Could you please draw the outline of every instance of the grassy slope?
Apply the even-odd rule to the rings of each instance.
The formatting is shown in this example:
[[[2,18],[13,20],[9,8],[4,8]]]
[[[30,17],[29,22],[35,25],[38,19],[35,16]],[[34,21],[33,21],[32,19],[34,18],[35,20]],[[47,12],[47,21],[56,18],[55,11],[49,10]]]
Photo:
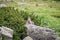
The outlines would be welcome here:
[[[17,1],[14,2],[10,2],[6,3],[7,2],[4,3],[5,2],[0,2],[1,3],[3,3],[7,5],[8,7],[11,6],[16,8],[14,9],[18,9],[18,11],[24,10],[25,12],[31,14],[35,14],[33,15],[37,17],[34,18],[35,17],[31,17],[32,19],[35,23],[37,25],[41,26],[45,26],[53,29],[56,30],[56,33],[57,31],[60,36],[60,4],[59,6],[60,2],[41,2],[43,1],[36,3],[38,2],[26,2],[29,4],[24,5],[17,6],[19,5],[17,5]],[[18,1],[19,1],[20,0],[18,0]],[[41,4],[42,4],[42,5],[41,6]],[[24,12],[23,11],[23,13],[24,13]],[[12,12],[12,14],[13,14],[13,13]],[[39,16],[37,16],[37,15],[38,15]],[[34,19],[35,19],[36,20],[34,20]],[[37,22],[36,23],[36,21],[37,21]]]

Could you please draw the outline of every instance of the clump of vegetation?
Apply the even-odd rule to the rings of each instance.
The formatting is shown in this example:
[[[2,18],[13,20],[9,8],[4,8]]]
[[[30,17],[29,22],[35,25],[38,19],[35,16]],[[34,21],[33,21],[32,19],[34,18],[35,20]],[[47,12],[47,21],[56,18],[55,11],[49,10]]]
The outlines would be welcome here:
[[[53,29],[59,33],[60,35],[60,26],[59,28],[60,24],[59,19],[57,20],[58,19],[50,15],[48,15],[48,12],[46,15],[47,9],[45,13],[45,11],[41,9],[39,10],[38,11],[39,8],[35,10],[35,9],[24,8],[24,10],[19,9],[21,10],[17,9],[13,8],[15,7],[3,7],[1,8],[0,9],[0,26],[6,26],[14,30],[14,35],[13,40],[21,40],[26,36],[27,36],[26,32],[27,28],[24,26],[26,22],[28,16],[30,16],[32,20],[36,25],[44,27],[48,27]],[[36,10],[37,10],[37,11],[36,12]],[[42,12],[43,11],[43,14]],[[49,12],[50,12],[50,11],[49,10]]]
[[[5,6],[4,8],[0,8],[1,12],[0,13],[0,26],[6,26],[14,30],[14,35],[13,40],[22,40],[26,35],[26,29],[28,28],[24,27],[25,21],[23,17],[22,19],[22,17],[18,11],[19,10],[14,10],[14,8],[8,7],[6,8]]]

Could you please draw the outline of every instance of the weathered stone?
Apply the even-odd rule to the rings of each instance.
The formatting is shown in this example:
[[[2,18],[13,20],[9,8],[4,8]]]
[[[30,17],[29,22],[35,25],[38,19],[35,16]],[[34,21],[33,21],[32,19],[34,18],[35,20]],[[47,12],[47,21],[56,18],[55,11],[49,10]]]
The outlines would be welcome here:
[[[2,40],[2,38],[5,38],[3,40],[12,40],[13,38],[13,30],[9,28],[2,26],[1,28],[0,26],[1,31],[0,29],[0,40]],[[3,37],[2,36],[3,34]]]
[[[29,36],[34,40],[59,40],[58,37],[58,36],[55,32],[55,31],[49,28],[38,26],[37,26],[32,22],[30,18],[28,18],[28,20],[25,26],[27,27],[27,35]]]
[[[9,2],[13,0],[0,0],[1,1],[5,2]]]
[[[0,7],[6,7],[6,5],[4,4],[0,4]]]
[[[13,30],[9,28],[3,26],[1,30],[3,35],[4,35],[11,38],[13,37]]]
[[[24,40],[34,40],[30,37],[28,36],[23,39]]]

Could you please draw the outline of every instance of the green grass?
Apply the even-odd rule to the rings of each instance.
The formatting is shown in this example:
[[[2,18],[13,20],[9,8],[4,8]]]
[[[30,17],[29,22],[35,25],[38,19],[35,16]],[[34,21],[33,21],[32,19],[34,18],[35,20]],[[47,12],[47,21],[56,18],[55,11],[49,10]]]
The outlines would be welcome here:
[[[21,18],[23,17],[19,15],[22,13],[18,12],[18,10],[13,10],[15,9],[10,7],[6,7],[4,8],[0,8],[1,12],[0,10],[0,26],[6,26],[14,30],[14,35],[13,40],[22,40],[22,37],[23,39],[26,35],[26,28],[24,26],[25,22],[24,18]],[[17,15],[17,13],[18,13],[18,14]],[[3,40],[4,40],[4,39],[3,38]]]
[[[18,5],[16,3],[12,1],[13,2],[0,2],[0,4],[5,4],[7,8],[8,7],[13,7]]]
[[[60,4],[59,6],[60,2],[54,2],[56,1],[52,2],[53,1],[48,2],[50,1],[46,2],[48,1],[43,2],[43,1],[36,3],[38,2],[27,2],[28,4],[23,5],[19,5],[16,3],[20,1],[18,0],[14,2],[0,2],[1,5],[2,3],[7,5],[7,7],[0,8],[0,26],[6,26],[13,29],[14,31],[14,36],[13,40],[22,40],[22,36],[24,38],[26,35],[26,30],[24,26],[24,25],[26,22],[28,16],[30,16],[32,20],[32,22],[33,20],[35,24],[39,26],[46,27],[48,27],[55,30],[58,34],[60,37]],[[41,4],[42,4],[42,5],[41,6]]]

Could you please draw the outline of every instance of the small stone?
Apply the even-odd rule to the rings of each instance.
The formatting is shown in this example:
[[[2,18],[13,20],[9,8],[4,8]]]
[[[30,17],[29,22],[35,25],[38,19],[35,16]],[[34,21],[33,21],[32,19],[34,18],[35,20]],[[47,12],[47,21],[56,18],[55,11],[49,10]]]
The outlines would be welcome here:
[[[6,7],[6,5],[4,4],[0,4],[0,7]]]
[[[34,40],[29,36],[28,36],[23,39],[24,40]]]

